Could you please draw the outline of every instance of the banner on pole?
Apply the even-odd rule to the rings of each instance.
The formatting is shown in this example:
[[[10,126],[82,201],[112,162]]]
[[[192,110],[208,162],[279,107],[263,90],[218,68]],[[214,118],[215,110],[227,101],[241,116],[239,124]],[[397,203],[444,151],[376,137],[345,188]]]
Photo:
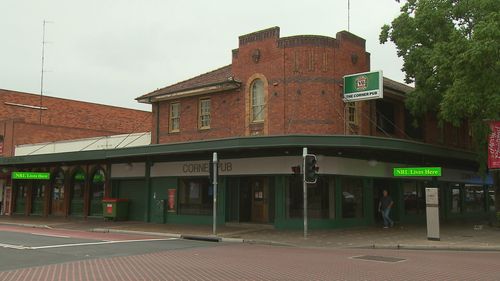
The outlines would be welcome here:
[[[500,169],[500,121],[492,121],[490,124],[491,132],[488,143],[488,168],[491,169]]]

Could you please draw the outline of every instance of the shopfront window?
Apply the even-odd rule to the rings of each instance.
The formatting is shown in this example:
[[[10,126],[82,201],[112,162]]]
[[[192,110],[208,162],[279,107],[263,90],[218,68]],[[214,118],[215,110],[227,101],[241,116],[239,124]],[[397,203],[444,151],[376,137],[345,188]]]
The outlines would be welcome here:
[[[358,178],[351,178],[347,177],[341,179],[342,203],[342,218],[363,218],[363,180]]]
[[[462,208],[461,199],[461,189],[459,184],[453,184],[451,187],[451,200],[450,209],[451,213],[461,213]]]
[[[419,182],[415,181],[403,181],[404,202],[405,214],[421,214],[425,213],[425,194],[423,185]]]
[[[185,215],[212,215],[213,197],[213,187],[209,183],[208,178],[189,178],[185,179],[181,179],[179,183],[179,213]]]
[[[53,187],[52,199],[55,200],[63,200],[64,198],[64,173],[61,171],[59,171],[55,176]]]
[[[467,184],[464,186],[465,204],[465,211],[467,212],[471,212],[484,211],[485,209],[485,204],[484,189],[482,185],[477,185]]]
[[[320,176],[315,184],[309,184],[307,192],[308,202],[308,218],[326,219],[330,218],[331,219],[335,218],[334,197],[334,177]],[[296,176],[292,176],[288,178],[288,184],[286,188],[286,204],[287,218],[303,218],[303,189],[302,178],[301,174]]]
[[[83,170],[79,170],[74,174],[72,187],[71,194],[71,199],[74,200],[82,200],[84,196],[84,194],[85,174]]]
[[[488,186],[488,191],[489,209],[491,211],[496,211],[495,202],[495,190],[494,186]]]
[[[90,198],[90,216],[102,216],[102,200],[104,196],[105,184],[106,181],[104,169],[98,169],[93,175],[91,179]]]

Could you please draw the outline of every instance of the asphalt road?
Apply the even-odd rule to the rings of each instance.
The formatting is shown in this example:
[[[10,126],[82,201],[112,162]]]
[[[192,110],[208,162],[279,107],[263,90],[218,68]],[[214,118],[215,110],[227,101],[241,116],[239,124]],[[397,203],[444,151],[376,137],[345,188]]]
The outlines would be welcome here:
[[[63,231],[8,227],[0,227],[0,281],[21,280],[111,280],[129,281],[150,280],[500,280],[500,252],[418,251],[358,249],[331,249],[282,247],[259,245],[205,242],[174,239],[159,239],[155,237],[73,231]]]
[[[137,255],[169,250],[214,246],[214,243],[166,238],[155,236],[96,233],[81,231],[40,229],[5,226],[0,226],[0,271],[4,271],[29,267],[69,262],[73,261],[106,258],[112,257]]]

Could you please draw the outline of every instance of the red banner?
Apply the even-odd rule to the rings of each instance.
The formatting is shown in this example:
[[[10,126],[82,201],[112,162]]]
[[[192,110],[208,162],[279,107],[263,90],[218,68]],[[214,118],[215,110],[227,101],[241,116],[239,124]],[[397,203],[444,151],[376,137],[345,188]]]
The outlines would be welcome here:
[[[167,211],[170,212],[175,212],[176,210],[175,204],[176,198],[176,189],[168,189],[168,202]]]
[[[494,121],[490,123],[491,132],[492,131],[489,137],[488,148],[488,168],[491,169],[500,169],[500,121]]]

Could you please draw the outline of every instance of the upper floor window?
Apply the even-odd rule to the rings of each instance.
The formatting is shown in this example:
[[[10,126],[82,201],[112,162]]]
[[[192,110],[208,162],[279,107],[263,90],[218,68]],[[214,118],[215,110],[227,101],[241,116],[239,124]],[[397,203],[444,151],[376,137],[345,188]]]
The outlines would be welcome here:
[[[358,121],[357,123],[356,110],[356,106],[355,102],[349,102],[347,103],[348,119],[348,123],[351,125],[357,125]]]
[[[376,122],[377,126],[377,130],[390,134],[395,133],[395,114],[394,103],[388,102],[381,100],[376,100],[376,115],[377,117]]]
[[[200,99],[199,104],[199,128],[202,129],[208,129],[210,128],[211,118],[210,114],[211,106],[211,100],[209,99]]]
[[[180,130],[180,103],[178,102],[174,103],[171,103],[170,106],[170,122],[169,131],[172,132],[179,132]]]
[[[264,121],[264,109],[265,105],[264,92],[264,84],[262,80],[258,79],[255,79],[251,85],[251,121],[254,122],[260,122]]]

